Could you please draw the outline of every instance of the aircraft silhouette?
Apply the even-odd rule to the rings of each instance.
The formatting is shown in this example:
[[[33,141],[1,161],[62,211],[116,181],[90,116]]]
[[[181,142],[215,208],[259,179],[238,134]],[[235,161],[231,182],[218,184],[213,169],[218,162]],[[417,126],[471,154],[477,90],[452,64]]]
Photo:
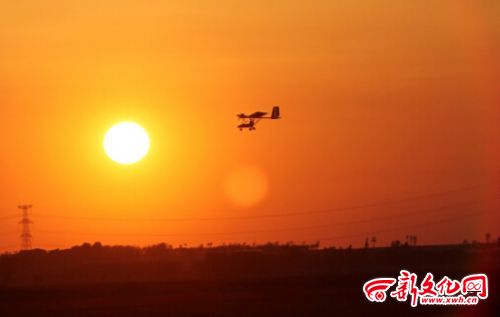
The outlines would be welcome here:
[[[266,116],[267,112],[263,112],[259,111],[253,113],[249,115],[247,115],[243,113],[237,115],[238,119],[243,122],[236,127],[240,129],[240,131],[241,131],[246,128],[250,131],[255,130],[255,125],[262,119],[280,119],[280,110],[278,106],[274,106],[272,110],[271,116]]]

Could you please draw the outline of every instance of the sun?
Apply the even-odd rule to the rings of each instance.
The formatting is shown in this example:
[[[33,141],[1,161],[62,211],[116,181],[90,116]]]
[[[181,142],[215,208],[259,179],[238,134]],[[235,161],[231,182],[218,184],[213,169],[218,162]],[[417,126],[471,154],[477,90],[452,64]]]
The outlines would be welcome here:
[[[146,156],[150,147],[150,141],[149,136],[145,129],[139,125],[133,122],[119,122],[108,130],[105,136],[103,145],[106,153],[112,160],[120,164],[132,164],[138,162]]]

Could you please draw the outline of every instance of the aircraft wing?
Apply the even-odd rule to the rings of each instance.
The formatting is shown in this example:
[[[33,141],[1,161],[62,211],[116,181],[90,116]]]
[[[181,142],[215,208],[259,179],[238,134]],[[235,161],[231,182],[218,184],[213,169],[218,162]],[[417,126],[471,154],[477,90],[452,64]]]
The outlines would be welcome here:
[[[251,118],[260,118],[266,115],[268,113],[264,112],[255,112],[253,113],[247,117]]]

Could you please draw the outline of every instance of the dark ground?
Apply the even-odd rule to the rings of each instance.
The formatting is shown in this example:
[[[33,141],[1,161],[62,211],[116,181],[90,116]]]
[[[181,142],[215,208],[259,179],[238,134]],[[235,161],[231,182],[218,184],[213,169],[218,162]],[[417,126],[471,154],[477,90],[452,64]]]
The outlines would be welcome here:
[[[119,250],[100,246],[85,246],[59,252],[32,251],[0,257],[0,316],[261,316],[414,316],[498,316],[498,281],[500,266],[500,247],[493,245],[380,248],[367,250],[319,250],[307,247],[235,248],[175,250],[161,247],[153,252],[134,249]],[[486,273],[489,278],[489,298],[479,302],[478,306],[418,306],[413,309],[408,301],[400,303],[390,297],[383,303],[371,303],[365,297],[362,290],[363,283],[372,278],[386,276],[397,277],[401,268],[418,273],[421,280],[426,272],[432,272],[438,279],[445,275],[457,279],[472,273]]]

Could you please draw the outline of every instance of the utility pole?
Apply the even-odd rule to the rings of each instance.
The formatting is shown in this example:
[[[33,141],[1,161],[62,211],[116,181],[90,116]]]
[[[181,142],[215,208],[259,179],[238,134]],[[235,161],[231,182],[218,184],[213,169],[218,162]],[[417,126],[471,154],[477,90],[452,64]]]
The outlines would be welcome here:
[[[32,208],[32,205],[19,205],[18,208],[22,210],[22,217],[20,223],[22,227],[20,238],[21,238],[21,249],[24,250],[28,250],[32,248],[32,241],[31,226],[33,222],[30,220],[28,211]]]

